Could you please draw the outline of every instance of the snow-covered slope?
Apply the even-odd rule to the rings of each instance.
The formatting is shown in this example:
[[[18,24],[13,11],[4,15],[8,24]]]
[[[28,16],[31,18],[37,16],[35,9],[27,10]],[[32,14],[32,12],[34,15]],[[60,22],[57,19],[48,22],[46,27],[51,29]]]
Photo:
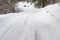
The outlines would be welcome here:
[[[31,7],[27,8],[22,7],[24,8],[22,8],[24,10],[22,12],[18,13],[12,13],[8,14],[0,15],[0,40],[60,40],[60,10],[59,12],[60,8],[60,5],[58,5],[60,3],[55,4],[52,4],[47,6],[43,8],[38,9],[34,8],[35,7],[29,4]],[[18,7],[16,8],[20,8],[18,4]],[[21,4],[23,4],[22,2]],[[27,4],[26,3],[26,5],[27,5]],[[29,11],[28,12],[28,10],[29,10]],[[36,13],[35,14],[35,12],[36,12]]]

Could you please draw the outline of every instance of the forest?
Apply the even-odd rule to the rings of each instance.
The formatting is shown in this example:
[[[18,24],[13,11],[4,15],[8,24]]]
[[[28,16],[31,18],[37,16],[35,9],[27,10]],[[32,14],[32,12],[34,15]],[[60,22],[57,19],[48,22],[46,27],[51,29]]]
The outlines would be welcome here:
[[[35,5],[35,7],[38,7],[38,9],[41,5],[43,7],[47,5],[52,4],[59,2],[60,2],[60,0],[0,0],[0,14],[5,14],[14,12],[13,13],[15,12],[14,6],[15,8],[14,4],[21,1],[25,1],[33,3],[34,1]],[[35,3],[35,2],[36,2],[37,3]]]

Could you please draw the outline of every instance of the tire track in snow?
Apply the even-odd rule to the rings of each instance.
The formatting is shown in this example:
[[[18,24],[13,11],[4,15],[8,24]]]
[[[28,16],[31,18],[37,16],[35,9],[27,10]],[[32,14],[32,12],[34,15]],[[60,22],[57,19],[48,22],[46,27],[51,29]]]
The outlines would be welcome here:
[[[5,24],[5,28],[3,28],[2,29],[2,30],[0,29],[2,31],[4,29],[5,32],[3,33],[3,34],[0,39],[1,39],[7,34],[9,30],[14,28],[15,27],[11,28],[13,27],[11,26],[9,27],[8,25],[8,29],[7,27],[6,32],[5,29],[7,26],[7,25],[11,24],[14,20],[15,19],[16,19],[17,15],[16,17],[6,25]],[[21,17],[21,14],[20,15]]]

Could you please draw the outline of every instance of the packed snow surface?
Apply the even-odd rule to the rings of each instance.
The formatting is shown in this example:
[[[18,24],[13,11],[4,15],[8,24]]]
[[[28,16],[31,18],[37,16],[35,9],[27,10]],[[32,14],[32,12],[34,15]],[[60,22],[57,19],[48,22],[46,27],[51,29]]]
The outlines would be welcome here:
[[[25,2],[19,2],[15,5],[17,5],[15,9],[21,12],[18,13],[12,13],[1,15],[0,16],[0,40],[60,40],[60,7],[59,3],[49,5],[43,8],[38,9],[34,7],[34,3],[32,6],[30,3],[25,3],[27,2],[23,3]],[[23,4],[25,5],[22,5]],[[21,10],[22,10],[23,11],[21,11]]]

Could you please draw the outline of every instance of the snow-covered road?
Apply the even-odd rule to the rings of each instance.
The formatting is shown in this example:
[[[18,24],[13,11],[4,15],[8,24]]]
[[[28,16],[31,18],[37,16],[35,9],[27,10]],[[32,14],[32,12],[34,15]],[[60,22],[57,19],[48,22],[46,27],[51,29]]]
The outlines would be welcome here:
[[[31,8],[29,9],[28,7],[27,11],[26,8],[24,12],[16,13],[12,13],[8,14],[0,15],[0,40],[60,40],[60,13],[59,9],[60,11],[60,6],[57,5],[59,4],[55,4],[47,6],[45,8],[32,10]],[[27,12],[28,9],[31,10]],[[37,10],[39,11],[36,11]],[[32,12],[31,13],[31,11],[32,11]],[[34,13],[34,11],[35,11],[35,12]]]

